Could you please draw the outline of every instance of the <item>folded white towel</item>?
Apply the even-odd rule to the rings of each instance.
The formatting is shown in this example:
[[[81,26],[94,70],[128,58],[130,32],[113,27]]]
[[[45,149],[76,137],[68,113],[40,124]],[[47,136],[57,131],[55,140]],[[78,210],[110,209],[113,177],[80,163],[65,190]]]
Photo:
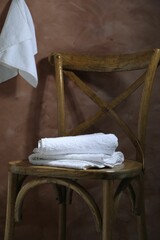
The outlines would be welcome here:
[[[124,160],[124,155],[120,152],[115,152],[118,145],[118,141],[117,137],[113,134],[95,133],[97,134],[91,134],[75,136],[60,137],[54,138],[49,138],[41,139],[38,143],[38,148],[34,149],[32,154],[28,157],[30,163],[37,165],[41,165],[50,166],[71,168],[80,169],[84,169],[96,167],[97,168],[102,168],[107,166],[109,167],[113,167],[117,165],[122,164]]]
[[[27,6],[24,0],[12,0],[2,31],[0,35],[0,82],[3,82],[15,76],[19,73],[26,81],[34,87],[36,87],[38,82],[37,73],[34,56],[37,52],[37,47],[36,42],[35,31],[33,21],[31,15]]]
[[[94,153],[107,154],[112,155],[115,151],[118,145],[118,141],[117,137],[113,134],[95,133],[94,134],[90,134],[74,136],[70,136],[53,138],[44,138],[38,141],[38,149],[33,150],[36,152],[36,151],[43,154],[44,153],[52,154],[56,155],[61,154],[71,154],[75,153],[79,154],[84,153]]]
[[[116,152],[111,155],[99,154],[70,154],[58,155],[52,156],[54,155],[48,155],[37,153],[31,154],[29,157],[29,162],[34,165],[61,167],[79,169],[97,168],[112,167],[122,164],[124,160],[124,154],[120,152]]]
[[[33,165],[44,166],[48,166],[62,168],[67,168],[78,169],[85,170],[89,168],[104,168],[104,165],[101,163],[92,162],[81,160],[68,160],[70,159],[65,160],[61,159],[63,160],[38,160],[31,162]]]

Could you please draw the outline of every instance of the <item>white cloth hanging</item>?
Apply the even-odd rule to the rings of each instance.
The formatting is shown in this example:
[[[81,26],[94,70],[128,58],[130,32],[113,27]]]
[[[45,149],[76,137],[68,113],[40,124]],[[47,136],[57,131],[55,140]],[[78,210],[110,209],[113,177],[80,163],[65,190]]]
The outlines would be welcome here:
[[[9,79],[14,77],[19,74],[30,84],[34,87],[36,87],[38,83],[37,71],[35,62],[35,58],[34,56],[37,52],[37,45],[36,41],[34,24],[29,10],[24,0],[12,0],[2,31],[0,35],[0,82],[3,82]]]

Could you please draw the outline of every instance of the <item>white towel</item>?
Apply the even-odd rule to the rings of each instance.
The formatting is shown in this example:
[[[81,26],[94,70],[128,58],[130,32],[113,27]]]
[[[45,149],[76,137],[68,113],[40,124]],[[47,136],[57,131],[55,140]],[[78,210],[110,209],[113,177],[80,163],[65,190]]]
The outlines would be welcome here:
[[[38,141],[38,148],[34,149],[32,154],[28,157],[30,163],[36,165],[52,166],[57,167],[62,167],[80,169],[95,168],[113,167],[117,165],[122,164],[124,160],[124,155],[120,152],[115,152],[118,145],[118,141],[117,137],[113,134],[95,133],[97,134],[91,134],[75,136],[60,137],[54,138],[44,138]]]
[[[71,154],[55,155],[51,155],[38,153],[34,153],[29,156],[29,162],[34,165],[48,166],[61,167],[79,169],[97,168],[112,167],[122,164],[124,160],[124,154],[118,151],[116,153],[115,151],[112,155],[102,154]]]
[[[88,134],[75,136],[71,136],[52,138],[42,138],[38,143],[38,149],[35,149],[34,152],[38,151],[40,153],[47,153],[56,155],[61,154],[70,154],[77,153],[75,154],[88,153],[94,153],[107,154],[112,155],[115,151],[118,145],[118,141],[117,137],[113,134],[95,133],[93,134]]]
[[[12,0],[2,31],[0,35],[0,82],[3,82],[15,76],[19,73],[26,81],[34,87],[36,87],[38,82],[37,72],[34,55],[37,53],[37,48],[34,25],[32,18],[28,8],[24,0]]]
[[[62,168],[67,168],[76,169],[85,170],[91,168],[104,168],[104,164],[97,162],[99,163],[94,162],[96,161],[92,162],[81,160],[65,160],[61,159],[63,160],[53,160],[55,161],[49,160],[37,160],[33,162],[30,162],[34,165],[43,166],[48,166]]]

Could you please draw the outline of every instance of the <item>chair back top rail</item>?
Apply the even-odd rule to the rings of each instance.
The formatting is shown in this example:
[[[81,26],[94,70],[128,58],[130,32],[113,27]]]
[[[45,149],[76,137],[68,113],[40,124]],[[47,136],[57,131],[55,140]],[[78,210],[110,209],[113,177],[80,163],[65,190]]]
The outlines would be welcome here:
[[[50,63],[54,63],[54,57],[58,57],[61,56],[63,60],[63,67],[64,69],[68,69],[86,71],[95,71],[110,72],[115,71],[113,72],[120,71],[127,71],[146,68],[146,67],[149,63],[152,55],[153,54],[153,50],[149,50],[151,51],[147,51],[138,53],[123,54],[115,55],[99,56],[71,54],[59,53],[51,53],[51,54],[49,58]]]

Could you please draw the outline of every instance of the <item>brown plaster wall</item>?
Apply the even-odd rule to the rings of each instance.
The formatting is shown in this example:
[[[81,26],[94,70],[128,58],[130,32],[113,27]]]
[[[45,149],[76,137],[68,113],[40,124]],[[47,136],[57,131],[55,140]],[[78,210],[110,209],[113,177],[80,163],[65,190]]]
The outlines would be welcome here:
[[[131,52],[140,50],[144,50],[156,47],[160,47],[160,1],[156,0],[117,0],[113,1],[105,0],[77,0],[73,1],[59,0],[25,0],[32,14],[35,23],[39,53],[36,58],[39,80],[39,85],[35,90],[19,76],[0,85],[0,201],[0,239],[3,239],[5,219],[6,196],[7,186],[7,163],[11,160],[25,158],[30,154],[37,143],[37,140],[42,137],[56,136],[57,132],[56,117],[56,93],[54,79],[51,67],[46,60],[51,51],[59,51],[102,54],[118,52]],[[147,145],[146,170],[146,183],[145,187],[146,193],[147,219],[149,239],[159,240],[160,236],[160,230],[159,226],[160,218],[160,178],[159,171],[160,167],[159,158],[160,152],[159,148],[160,140],[159,121],[160,101],[159,97],[160,81],[159,72],[155,84],[149,123]],[[43,186],[29,193],[25,201],[23,209],[24,217],[22,223],[16,226],[15,240],[45,240],[57,239],[58,211],[58,206],[56,202],[55,195],[50,186]],[[85,205],[76,195],[73,200],[73,205],[69,207],[68,230],[68,239],[91,239],[96,240],[100,239],[100,234],[96,233],[93,222]],[[114,235],[114,240],[137,240],[136,224],[128,210],[129,206],[125,196],[124,197],[120,208],[127,207],[124,212],[120,211],[116,223]],[[7,0],[0,0],[0,29],[2,28],[9,5],[11,1]],[[101,203],[101,186],[94,182],[85,182],[84,184],[89,187],[92,194],[96,196],[97,201]],[[85,99],[81,98],[81,103],[84,104],[86,114],[94,110],[85,104]],[[70,106],[71,115],[75,115],[73,111]],[[117,86],[115,81],[113,81],[113,87]],[[106,86],[102,83],[102,89]],[[132,105],[137,103],[132,101]],[[104,126],[102,122],[102,130]],[[129,104],[128,109],[131,109]]]

